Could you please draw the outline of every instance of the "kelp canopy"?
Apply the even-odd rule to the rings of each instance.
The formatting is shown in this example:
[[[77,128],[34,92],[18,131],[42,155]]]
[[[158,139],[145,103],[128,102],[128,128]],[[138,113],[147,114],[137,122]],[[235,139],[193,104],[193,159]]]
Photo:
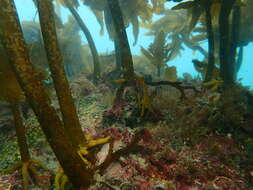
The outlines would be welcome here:
[[[22,21],[18,16],[16,7],[17,1],[11,0],[1,0],[0,9],[0,138],[0,154],[5,156],[0,158],[0,188],[14,189],[15,185],[25,190],[38,188],[62,190],[66,189],[83,190],[92,190],[111,189],[115,190],[138,189],[142,190],[167,189],[244,189],[252,187],[253,114],[253,92],[237,81],[237,74],[243,64],[243,50],[253,39],[253,2],[248,0],[108,0],[32,0],[38,15],[38,20]],[[113,52],[100,53],[98,44],[84,14],[80,12],[80,6],[87,6],[94,14],[100,26],[100,34],[108,34],[108,39],[113,41]],[[192,54],[192,64],[201,77],[194,77],[188,73],[178,76],[177,65],[171,65],[172,61],[177,61],[179,56],[184,57],[187,51],[198,51],[204,59],[200,61],[196,55]],[[130,50],[142,40],[139,36],[144,31],[153,38],[148,45],[139,47],[140,52],[136,55]],[[60,11],[55,8],[61,6],[71,14],[63,24]],[[1,147],[8,147],[11,142],[20,156],[11,160],[13,153]],[[127,29],[132,26],[133,45],[129,43]],[[17,143],[13,137],[12,130],[16,133]],[[87,39],[87,45],[83,41],[83,35]],[[1,130],[3,124],[9,130]],[[175,64],[187,64],[179,61]],[[5,115],[14,117],[6,119]],[[5,125],[10,120],[11,125]]]

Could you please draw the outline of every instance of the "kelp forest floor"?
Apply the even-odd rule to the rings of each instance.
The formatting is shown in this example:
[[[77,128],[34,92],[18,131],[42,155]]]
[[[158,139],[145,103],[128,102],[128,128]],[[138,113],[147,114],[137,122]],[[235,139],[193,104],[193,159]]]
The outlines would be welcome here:
[[[190,90],[186,91],[186,99],[181,100],[179,92],[171,87],[149,87],[151,106],[141,118],[138,106],[133,97],[134,91],[130,88],[125,89],[125,102],[115,107],[111,107],[114,95],[106,84],[101,84],[97,88],[86,79],[80,79],[71,85],[76,102],[80,121],[84,132],[93,137],[111,135],[114,139],[114,151],[126,146],[131,140],[135,132],[141,129],[145,129],[146,133],[141,141],[136,145],[136,149],[123,156],[108,167],[104,175],[96,178],[98,182],[89,189],[96,190],[199,190],[227,190],[252,189],[253,175],[253,167],[252,163],[253,153],[253,126],[251,109],[246,91],[243,87],[237,87],[229,97],[225,94],[203,90],[196,94]],[[59,165],[40,128],[34,116],[30,110],[28,118],[25,122],[29,146],[32,158],[41,161],[49,168],[51,172],[40,171],[40,185],[34,185],[31,180],[29,189],[36,190],[41,189],[45,190],[54,189],[54,175]],[[15,135],[14,127],[10,124],[6,124],[4,128],[0,128],[0,171],[20,161],[20,157]],[[21,176],[16,170],[14,173],[0,175],[0,190],[16,190],[21,189]],[[109,144],[104,144],[97,156],[98,162],[102,162],[108,152]],[[0,121],[1,122],[11,122],[11,118]],[[191,83],[199,89],[198,83]]]

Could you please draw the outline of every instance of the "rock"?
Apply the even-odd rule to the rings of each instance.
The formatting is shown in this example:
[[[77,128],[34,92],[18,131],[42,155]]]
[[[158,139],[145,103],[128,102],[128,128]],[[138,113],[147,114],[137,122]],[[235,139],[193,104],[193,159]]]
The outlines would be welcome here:
[[[91,81],[90,81],[84,76],[79,76],[70,81],[70,86],[74,99],[78,99],[80,98],[88,95],[96,89],[96,88]]]

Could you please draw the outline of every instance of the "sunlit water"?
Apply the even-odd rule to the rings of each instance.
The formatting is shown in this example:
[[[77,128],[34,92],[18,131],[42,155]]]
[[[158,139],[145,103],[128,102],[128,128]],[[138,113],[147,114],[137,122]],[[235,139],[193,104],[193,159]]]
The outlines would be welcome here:
[[[99,35],[100,27],[94,15],[89,8],[85,6],[80,3],[81,5],[78,10],[80,15],[89,29],[91,33],[97,47],[99,53],[108,53],[114,50],[114,46],[107,33],[105,28],[105,35]],[[194,76],[198,76],[198,74],[195,70],[192,64],[192,59],[200,59],[203,57],[198,53],[194,53],[188,48],[182,51],[182,55],[171,61],[166,64],[171,65],[175,65],[177,68],[177,72],[178,76],[182,76],[182,74],[186,72],[190,73]],[[253,52],[253,46],[251,42],[249,45],[244,48],[243,63],[237,77],[239,81],[243,84],[252,88],[253,88],[253,72],[252,68]],[[38,21],[38,16],[32,0],[15,0],[16,6],[18,11],[19,17],[21,21],[29,21],[34,20]],[[130,25],[127,29],[128,38],[132,53],[132,54],[136,55],[140,55],[140,47],[142,46],[146,49],[153,40],[153,37],[145,35],[146,30],[141,27],[138,42],[135,46],[133,46],[134,38],[132,34],[132,28]],[[60,11],[63,22],[66,22],[69,14],[70,14],[67,9],[61,8]],[[82,32],[80,32],[83,42],[83,44],[88,44]],[[172,6],[176,3],[167,3],[167,8]],[[160,16],[153,16],[153,20],[156,20]],[[203,46],[206,47],[206,43],[204,43]]]

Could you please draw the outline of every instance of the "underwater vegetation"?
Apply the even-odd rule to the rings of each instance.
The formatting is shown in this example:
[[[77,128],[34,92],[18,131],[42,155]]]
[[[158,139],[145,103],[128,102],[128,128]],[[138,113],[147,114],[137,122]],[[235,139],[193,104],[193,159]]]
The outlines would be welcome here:
[[[11,119],[4,121],[0,118],[0,155],[0,189],[33,189],[37,187],[41,189],[110,190],[138,189],[142,190],[199,189],[251,189],[253,184],[253,135],[253,93],[235,79],[242,63],[243,55],[243,47],[252,41],[253,14],[252,9],[253,3],[249,0],[196,0],[190,1],[172,0],[178,4],[170,9],[166,8],[164,0],[85,0],[74,0],[32,0],[38,12],[39,22],[27,21],[20,23],[14,1],[10,0],[1,0],[0,13],[0,117],[12,115]],[[105,54],[99,54],[89,29],[77,11],[81,3],[91,8],[101,27],[101,36],[104,32],[104,22],[111,40],[113,40],[115,51]],[[168,66],[169,62],[178,56],[185,47],[194,51],[198,51],[204,56],[203,60],[192,59],[195,68],[201,74],[201,78],[193,78],[186,72],[183,77],[177,77],[175,66]],[[133,26],[134,46],[137,42],[140,26],[148,29],[147,35],[151,35],[155,38],[148,48],[141,47],[142,55],[132,55],[127,36],[126,29],[130,24]],[[71,14],[66,23],[62,23],[54,8],[55,3],[68,9]],[[83,46],[79,33],[84,32],[88,44]],[[152,23],[153,14],[158,14],[162,17]],[[207,49],[202,47],[203,40],[208,43]]]
[[[166,64],[170,59],[169,50],[170,50],[165,43],[165,35],[163,31],[160,31],[155,38],[154,43],[150,44],[148,50],[141,48],[142,53],[151,61],[149,62],[156,66],[157,70],[157,76],[160,77],[161,75],[161,70]]]

